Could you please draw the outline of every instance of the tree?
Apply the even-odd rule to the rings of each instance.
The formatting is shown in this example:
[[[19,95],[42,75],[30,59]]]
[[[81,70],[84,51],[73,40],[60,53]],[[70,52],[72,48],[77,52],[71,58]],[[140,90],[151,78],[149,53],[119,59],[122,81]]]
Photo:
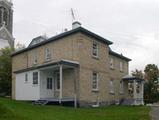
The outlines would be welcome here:
[[[132,76],[133,76],[143,79],[144,77],[144,72],[143,74],[142,70],[135,69],[137,70],[133,71],[132,72]]]
[[[5,49],[1,49],[0,52],[1,56],[0,54],[0,96],[4,96],[11,95],[11,89],[12,73],[12,69],[11,69],[12,67],[11,56],[10,56],[12,51],[14,50],[10,48],[3,48]]]
[[[158,65],[152,64],[148,64],[145,68],[144,73],[145,71],[145,79],[146,81],[144,89],[144,96],[146,100],[147,98],[147,102],[151,102],[151,103],[155,102],[159,100],[159,93],[158,88],[159,80],[158,82],[159,74],[159,70],[157,66]]]

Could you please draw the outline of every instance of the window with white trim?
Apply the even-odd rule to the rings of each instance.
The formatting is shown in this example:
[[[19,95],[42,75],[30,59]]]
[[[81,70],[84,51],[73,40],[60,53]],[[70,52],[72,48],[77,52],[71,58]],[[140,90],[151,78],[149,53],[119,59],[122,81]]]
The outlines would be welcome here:
[[[50,48],[46,48],[45,51],[45,60],[48,61],[51,59],[51,52]]]
[[[110,80],[110,93],[114,94],[114,80]]]
[[[47,78],[47,89],[52,89],[53,85],[53,79],[51,78]]]
[[[29,74],[25,73],[25,83],[28,83],[28,75]]]
[[[118,63],[120,64],[119,68],[120,66],[120,71],[123,72],[123,62]]]
[[[92,75],[92,90],[98,90],[98,76],[99,76],[97,72],[93,72]]]
[[[94,57],[98,57],[98,53],[99,49],[98,51],[99,48],[98,44],[95,42],[93,42],[92,49],[92,54]]]
[[[38,83],[38,72],[33,72],[33,85],[37,85]]]
[[[35,51],[33,53],[33,64],[37,64],[38,62],[38,53],[39,52]]]
[[[112,57],[110,60],[110,68],[113,69],[114,69],[114,59]]]
[[[120,82],[120,94],[123,94],[124,92],[124,84],[122,80]]]

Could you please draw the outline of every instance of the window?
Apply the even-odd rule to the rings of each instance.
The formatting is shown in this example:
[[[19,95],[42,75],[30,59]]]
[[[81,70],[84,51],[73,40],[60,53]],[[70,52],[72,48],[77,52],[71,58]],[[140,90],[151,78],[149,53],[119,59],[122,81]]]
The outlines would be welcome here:
[[[52,78],[47,78],[47,89],[52,89],[53,85],[52,87],[53,84],[53,82]]]
[[[33,85],[39,84],[38,83],[38,72],[33,72]]]
[[[110,60],[110,68],[113,69],[114,69],[114,59],[112,57]]]
[[[114,94],[114,80],[110,80],[110,93],[113,94]]]
[[[94,42],[92,48],[92,54],[94,57],[98,57],[98,44]]]
[[[37,64],[38,60],[38,54],[36,50],[33,55],[33,64]]]
[[[60,76],[59,72],[55,72],[55,86],[56,90],[59,90],[60,88]]]
[[[123,62],[120,62],[120,71],[123,72]]]
[[[121,79],[120,84],[120,94],[123,94],[124,93],[124,89],[123,82]]]
[[[50,48],[46,48],[45,51],[45,60],[48,61],[51,59],[51,53]]]
[[[25,77],[25,83],[29,82],[28,81],[28,74],[26,72]]]
[[[92,90],[98,90],[98,73],[94,72],[93,71],[92,78]]]

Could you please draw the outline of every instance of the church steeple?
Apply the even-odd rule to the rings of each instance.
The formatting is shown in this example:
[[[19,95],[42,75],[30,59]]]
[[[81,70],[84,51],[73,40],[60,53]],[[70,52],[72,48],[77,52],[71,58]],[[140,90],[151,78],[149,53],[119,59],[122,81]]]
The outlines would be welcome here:
[[[13,20],[13,11],[12,7],[13,5],[11,0],[0,0],[0,27],[2,27],[5,22],[5,25],[7,29],[10,33],[11,34],[12,34],[12,30]]]
[[[14,39],[12,34],[13,18],[13,9],[12,7],[13,5],[11,0],[0,0],[0,49],[3,48],[8,47],[12,47],[13,49],[14,45]]]

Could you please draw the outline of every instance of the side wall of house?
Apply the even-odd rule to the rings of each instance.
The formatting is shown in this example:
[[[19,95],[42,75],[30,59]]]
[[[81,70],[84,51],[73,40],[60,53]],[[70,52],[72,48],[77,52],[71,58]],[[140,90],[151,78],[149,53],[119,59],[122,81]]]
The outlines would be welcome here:
[[[128,68],[129,66],[128,62],[115,56],[109,55],[109,62],[111,59],[111,57],[114,61],[114,67],[113,69],[109,67],[110,69],[109,68],[110,73],[109,74],[110,80],[113,80],[114,82],[114,88],[115,94],[112,94],[112,97],[113,95],[115,99],[118,100],[125,98],[127,98],[128,94],[127,84],[123,81],[122,81],[122,77],[125,77],[123,76],[128,75],[128,70],[129,72]],[[123,64],[123,71],[120,71],[120,62],[124,63]],[[123,85],[123,92],[121,92],[120,87],[120,83],[121,81]]]
[[[33,70],[35,71],[31,71],[22,73],[16,74],[16,81],[15,79],[16,83],[16,94],[15,99],[18,100],[38,100],[40,97],[40,72],[37,70]],[[33,72],[38,72],[38,83],[37,85],[33,85],[33,80],[32,82],[33,76]],[[25,80],[25,76],[27,73],[28,81]]]
[[[116,70],[112,71],[111,69],[110,71],[110,60],[109,49],[108,45],[102,43],[90,37],[83,35],[81,35],[82,40],[78,41],[79,45],[79,53],[80,72],[79,79],[80,77],[79,84],[79,93],[78,98],[79,96],[79,102],[80,106],[90,106],[94,104],[106,105],[115,103],[115,101],[117,101],[124,97],[124,95],[119,93],[120,80],[124,75],[128,74],[128,63],[124,60],[115,57],[115,66]],[[92,91],[92,74],[93,72],[97,72],[99,76],[98,79],[98,90],[94,91],[93,89]],[[98,44],[99,50],[99,56],[98,58],[94,58],[92,55],[92,48],[93,42],[95,42]],[[110,81],[112,77],[114,79],[113,84],[114,82],[114,94],[110,94]],[[123,72],[120,72],[119,67],[119,63],[120,61],[124,62],[124,68]]]
[[[50,63],[56,62],[62,59],[70,60],[74,61],[78,61],[79,55],[78,57],[78,53],[79,51],[77,50],[78,44],[77,42],[80,38],[80,33],[75,33],[77,34],[74,34],[56,41],[49,43],[39,47],[22,53],[12,57],[12,98],[15,99],[16,93],[15,94],[16,85],[15,76],[14,72],[20,70],[26,69],[34,66],[41,65],[45,64]],[[50,48],[51,52],[51,57],[50,61],[46,61],[45,58],[45,50],[46,48]],[[34,64],[34,57],[35,53],[37,56],[37,64]],[[68,84],[65,85],[67,86],[71,89],[72,84],[70,84],[70,88]],[[69,79],[69,76],[65,76],[66,79]],[[73,92],[72,90],[71,94]],[[68,94],[70,93],[65,93]]]

